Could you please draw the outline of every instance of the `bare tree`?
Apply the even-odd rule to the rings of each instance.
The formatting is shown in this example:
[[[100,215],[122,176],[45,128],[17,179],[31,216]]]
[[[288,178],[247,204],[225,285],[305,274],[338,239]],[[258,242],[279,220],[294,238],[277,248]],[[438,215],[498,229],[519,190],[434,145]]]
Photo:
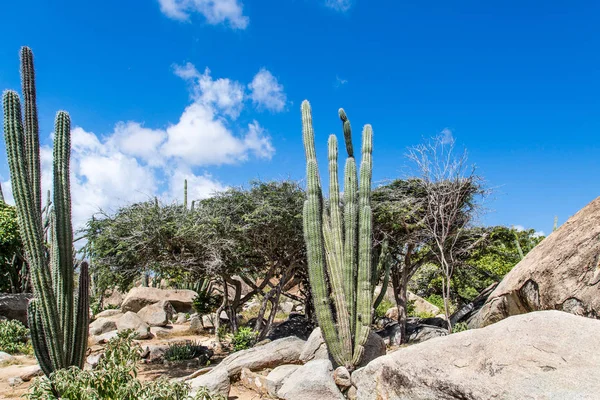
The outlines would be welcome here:
[[[466,151],[460,154],[455,153],[455,143],[451,135],[440,135],[427,143],[410,149],[408,158],[416,164],[420,175],[419,182],[425,194],[424,210],[425,214],[423,228],[426,234],[430,239],[431,252],[441,271],[443,284],[442,292],[444,301],[444,309],[447,320],[449,321],[449,303],[451,287],[451,278],[463,255],[475,246],[480,241],[469,237],[469,229],[479,208],[478,198],[485,194],[482,178],[476,174],[475,167],[467,165],[467,155]],[[450,333],[452,328],[449,323]]]

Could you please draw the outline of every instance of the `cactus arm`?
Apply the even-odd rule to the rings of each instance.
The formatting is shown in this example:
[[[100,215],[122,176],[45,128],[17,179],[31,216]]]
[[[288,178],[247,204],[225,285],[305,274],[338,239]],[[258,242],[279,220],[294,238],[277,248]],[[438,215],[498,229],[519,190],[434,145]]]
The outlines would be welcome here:
[[[366,125],[363,131],[363,144],[360,176],[359,199],[360,214],[359,215],[359,256],[357,280],[357,290],[356,331],[353,364],[358,364],[364,351],[364,347],[370,331],[370,325],[372,318],[372,308],[371,304],[372,298],[370,279],[371,281],[372,245],[372,217],[371,204],[372,154],[372,129],[370,125]]]
[[[69,171],[70,157],[70,118],[67,113],[62,111],[57,113],[55,125],[54,152],[54,192],[56,243],[57,254],[53,255],[58,264],[53,264],[54,268],[58,268],[60,276],[58,287],[58,310],[60,314],[64,345],[64,355],[68,361],[73,357],[71,353],[73,332],[74,277],[73,272],[73,234],[71,218],[70,177]]]
[[[53,370],[48,348],[46,342],[46,340],[43,329],[43,324],[40,311],[38,307],[38,300],[34,298],[29,302],[27,315],[31,338],[35,355],[39,363],[40,367],[46,376],[49,376]]]
[[[78,294],[75,302],[76,306],[75,312],[73,329],[74,333],[74,337],[71,343],[72,347],[71,352],[72,357],[69,363],[83,369],[86,354],[88,338],[89,314],[89,293],[90,279],[88,262],[83,261],[80,266],[80,270]]]
[[[22,90],[24,98],[24,108],[25,112],[24,119],[24,128],[26,144],[27,169],[32,187],[33,201],[35,205],[35,209],[41,213],[41,179],[39,132],[36,99],[35,74],[32,51],[27,47],[22,47],[20,52],[21,62],[21,72]]]
[[[389,284],[390,274],[390,266],[391,268],[390,256],[388,250],[388,246],[387,242],[384,242],[379,259],[378,267],[378,271],[384,270],[384,276],[381,287],[381,290],[377,297],[374,299],[372,308],[375,310],[380,305],[384,298]],[[376,285],[376,283],[372,285],[373,289]]]

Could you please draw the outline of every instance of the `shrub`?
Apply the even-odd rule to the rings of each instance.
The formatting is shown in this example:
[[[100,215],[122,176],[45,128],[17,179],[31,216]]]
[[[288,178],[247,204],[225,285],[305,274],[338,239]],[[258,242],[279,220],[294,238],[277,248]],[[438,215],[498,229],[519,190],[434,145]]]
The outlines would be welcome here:
[[[452,328],[452,333],[456,333],[468,330],[469,329],[467,323],[463,322],[458,322],[460,323],[456,323]]]
[[[200,315],[204,315],[212,313],[216,311],[219,307],[222,302],[222,296],[205,291],[200,291],[197,295],[193,300],[193,304],[192,305],[195,311]]]
[[[251,347],[255,344],[258,334],[259,333],[248,327],[241,327],[238,331],[233,337],[232,342],[233,350],[238,351],[247,349]]]
[[[20,322],[16,320],[4,320],[0,322],[0,351],[1,351],[11,354],[32,354],[32,348],[29,342],[29,330]]]
[[[394,307],[394,304],[389,300],[385,298],[384,298],[375,310],[375,317],[376,319],[384,317],[386,313],[390,308]]]
[[[222,396],[212,396],[205,390],[199,390],[195,397],[189,396],[190,387],[185,382],[173,382],[163,378],[153,381],[140,381],[137,377],[137,364],[140,359],[141,349],[133,340],[131,331],[119,333],[117,338],[111,339],[107,345],[104,357],[100,360],[97,367],[90,371],[84,371],[74,367],[56,371],[48,378],[35,379],[27,396],[30,400],[98,400],[104,399],[113,400],[223,400]],[[61,393],[59,398],[56,393]]]
[[[199,358],[202,363],[208,362],[213,353],[206,347],[197,342],[186,340],[188,341],[170,343],[169,347],[164,356],[165,360],[170,361],[178,361],[189,360]]]

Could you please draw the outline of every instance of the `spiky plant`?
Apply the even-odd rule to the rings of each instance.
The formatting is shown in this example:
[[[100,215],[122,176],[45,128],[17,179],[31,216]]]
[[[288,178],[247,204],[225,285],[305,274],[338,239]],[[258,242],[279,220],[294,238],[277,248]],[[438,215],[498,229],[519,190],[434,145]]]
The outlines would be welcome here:
[[[304,231],[307,248],[310,284],[312,291],[317,319],[330,353],[338,364],[352,370],[360,363],[369,333],[372,316],[372,221],[371,198],[372,156],[372,127],[366,124],[363,131],[362,158],[360,169],[360,187],[358,183],[357,168],[352,145],[351,126],[343,109],[339,109],[339,116],[342,121],[347,153],[345,169],[343,206],[341,205],[338,175],[338,148],[336,135],[331,135],[328,142],[329,174],[329,202],[324,201],[318,170],[315,148],[310,104],[305,100],[302,105],[303,138],[307,163],[307,199],[304,206]]]
[[[74,272],[76,268],[74,259],[69,174],[70,152],[70,117],[65,111],[58,112],[55,123],[53,165],[54,173],[53,207],[49,218],[50,240],[48,247],[44,238],[44,222],[42,216],[39,133],[37,113],[33,55],[29,48],[23,47],[21,51],[21,69],[22,87],[25,105],[23,123],[19,95],[13,91],[6,91],[3,96],[4,120],[4,130],[12,185],[22,237],[30,269],[35,298],[29,303],[28,318],[35,354],[44,373],[48,376],[54,371],[71,366],[83,367],[88,335],[89,279],[87,262],[81,263],[79,280],[78,295],[74,295]]]

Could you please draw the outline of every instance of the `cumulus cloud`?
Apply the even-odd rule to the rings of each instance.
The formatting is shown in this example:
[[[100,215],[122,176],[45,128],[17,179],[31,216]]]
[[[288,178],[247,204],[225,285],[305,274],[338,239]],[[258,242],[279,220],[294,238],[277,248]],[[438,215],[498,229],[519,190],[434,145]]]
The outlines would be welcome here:
[[[241,2],[237,0],[159,0],[160,10],[168,17],[177,20],[184,21],[188,21],[192,13],[198,13],[204,16],[204,17],[209,24],[215,25],[224,23],[235,29],[245,29],[249,23],[249,18],[243,15],[243,6]]]
[[[248,97],[245,91],[246,85],[227,78],[212,79],[209,68],[201,74],[192,63],[174,67],[175,74],[189,82],[191,103],[183,111],[178,121],[159,129],[150,128],[137,121],[118,122],[111,133],[99,135],[79,126],[72,128],[71,176],[73,221],[75,229],[81,228],[87,219],[100,209],[110,212],[127,203],[147,200],[156,195],[166,201],[183,198],[183,180],[188,179],[189,200],[205,198],[227,186],[202,169],[209,166],[241,163],[253,157],[260,159],[270,159],[275,151],[267,131],[255,120],[245,124],[238,124],[237,120]],[[44,145],[41,149],[42,179],[44,193],[52,187],[52,148]],[[2,182],[3,189],[7,202],[13,202],[10,182]]]
[[[348,11],[351,8],[352,4],[352,0],[326,0],[325,5],[328,7],[333,9],[337,11],[344,12]]]
[[[250,97],[255,105],[259,108],[263,108],[275,112],[281,112],[285,107],[287,99],[283,87],[273,75],[271,72],[264,68],[262,68],[254,77],[252,81],[248,86],[250,90]]]

